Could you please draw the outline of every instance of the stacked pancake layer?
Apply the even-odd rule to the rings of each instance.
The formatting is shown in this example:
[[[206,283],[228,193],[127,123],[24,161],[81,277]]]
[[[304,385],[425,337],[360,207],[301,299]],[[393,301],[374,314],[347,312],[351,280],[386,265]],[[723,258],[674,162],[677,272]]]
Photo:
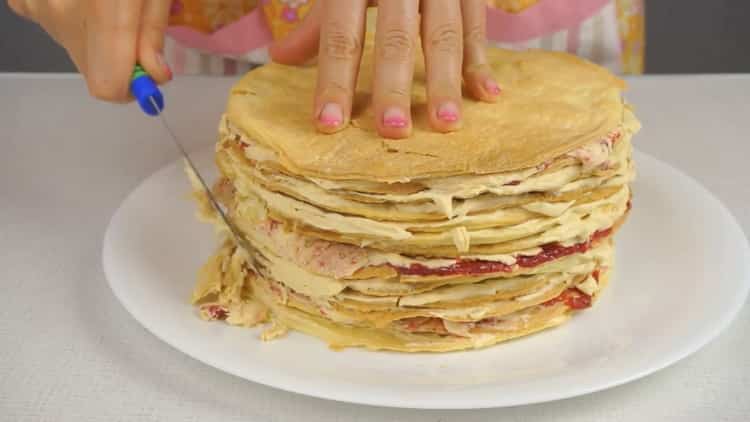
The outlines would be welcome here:
[[[222,175],[213,190],[254,250],[244,251],[227,238],[201,270],[193,298],[203,318],[248,327],[270,322],[263,339],[277,337],[292,329],[319,337],[337,348],[354,346],[401,351],[446,351],[483,347],[561,324],[575,312],[590,307],[608,281],[613,265],[613,235],[623,222],[630,207],[630,186],[634,173],[631,157],[631,138],[640,126],[628,107],[623,105],[616,125],[597,129],[599,134],[556,155],[525,166],[497,166],[504,171],[426,173],[395,179],[383,172],[383,177],[354,177],[318,166],[315,171],[291,165],[283,148],[234,123],[231,112],[222,120],[215,158]],[[226,233],[204,196],[196,192],[203,217]]]

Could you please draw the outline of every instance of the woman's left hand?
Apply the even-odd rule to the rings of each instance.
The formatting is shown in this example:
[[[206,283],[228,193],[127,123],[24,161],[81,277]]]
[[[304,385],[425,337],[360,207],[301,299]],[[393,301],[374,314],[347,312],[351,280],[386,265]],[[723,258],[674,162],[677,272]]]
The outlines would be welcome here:
[[[346,128],[349,122],[365,36],[367,6],[377,4],[379,8],[375,40],[374,105],[378,134],[390,138],[404,138],[409,136],[412,128],[411,109],[411,89],[417,36],[421,35],[427,78],[428,108],[431,126],[437,131],[446,132],[457,130],[461,126],[462,83],[470,97],[487,102],[495,101],[500,92],[487,64],[485,48],[486,38],[486,0],[381,0],[377,2],[365,0],[318,0],[304,22],[289,36],[273,45],[270,52],[274,61],[286,64],[298,65],[306,62],[317,54],[319,70],[313,112],[317,129],[328,134]]]

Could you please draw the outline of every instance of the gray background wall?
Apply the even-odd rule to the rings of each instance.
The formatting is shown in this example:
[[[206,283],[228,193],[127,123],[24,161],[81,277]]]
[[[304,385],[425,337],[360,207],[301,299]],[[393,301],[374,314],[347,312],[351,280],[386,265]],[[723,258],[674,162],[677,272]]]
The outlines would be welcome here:
[[[750,72],[750,0],[646,0],[647,43],[646,52],[646,72],[653,73]],[[74,70],[64,51],[53,43],[41,29],[30,23],[17,18],[8,8],[5,0],[0,0],[0,72],[16,71],[21,72],[61,72]]]

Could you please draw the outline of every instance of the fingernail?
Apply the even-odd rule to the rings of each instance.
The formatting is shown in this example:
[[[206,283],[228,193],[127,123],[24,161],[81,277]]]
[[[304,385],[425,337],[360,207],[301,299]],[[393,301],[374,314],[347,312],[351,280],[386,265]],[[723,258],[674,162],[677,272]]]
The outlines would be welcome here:
[[[156,55],[156,59],[159,65],[163,68],[167,75],[169,81],[173,79],[173,74],[170,67],[166,62],[166,61],[161,53],[157,53]]]
[[[447,102],[440,105],[437,112],[437,115],[440,120],[447,122],[456,122],[459,118],[459,114],[457,106],[452,102]]]
[[[386,126],[396,128],[404,128],[408,126],[408,121],[404,113],[401,109],[394,107],[387,108],[383,114],[383,124]]]
[[[342,122],[343,118],[343,113],[340,105],[333,103],[326,103],[323,107],[319,115],[319,121],[324,125],[330,127],[335,127],[339,126]]]
[[[501,93],[501,89],[495,81],[491,79],[487,79],[484,84],[486,89],[490,94],[494,95],[498,95]]]

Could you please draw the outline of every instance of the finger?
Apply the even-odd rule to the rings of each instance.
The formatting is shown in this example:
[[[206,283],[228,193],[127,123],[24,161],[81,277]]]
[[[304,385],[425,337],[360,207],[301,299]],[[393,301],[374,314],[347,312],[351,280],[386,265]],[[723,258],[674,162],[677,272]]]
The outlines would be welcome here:
[[[80,48],[72,49],[66,49],[71,60],[76,68],[85,79],[87,74],[86,69],[86,62],[85,47],[81,46]]]
[[[84,22],[81,20],[74,25],[76,26],[66,31],[64,35],[61,35],[60,43],[64,46],[66,51],[81,75],[86,79],[87,71],[87,63],[86,56],[87,52],[86,43],[87,36]]]
[[[430,0],[422,2],[422,38],[427,77],[428,108],[430,121],[433,128],[442,132],[457,130],[461,123],[461,81],[463,54],[462,29],[462,22],[460,4],[458,0]]]
[[[170,4],[170,0],[144,0],[141,18],[137,50],[137,58],[139,63],[143,66],[146,71],[157,83],[162,84],[172,79],[172,73],[163,56],[164,36],[168,23]]]
[[[86,48],[86,76],[90,93],[95,97],[103,100],[115,102],[125,102],[130,98],[128,93],[129,79],[131,73],[136,62],[136,47],[143,0],[109,0],[105,1],[89,0],[86,14],[88,18],[86,29],[87,33]]]
[[[31,9],[30,6],[26,0],[8,0],[7,5],[13,12],[22,17],[36,21],[37,20],[34,16],[34,14]]]
[[[288,35],[272,44],[269,49],[269,53],[273,61],[283,64],[292,65],[300,65],[307,62],[318,54],[318,50],[320,39],[322,2],[318,1],[313,6],[303,22]]]
[[[411,87],[413,78],[414,56],[414,48],[418,31],[419,0],[381,0],[379,6],[375,44],[375,69],[373,87],[373,99],[378,133],[387,138],[401,138],[408,137],[412,127],[410,114],[411,106]]]
[[[352,100],[360,64],[364,35],[367,0],[322,0],[322,22],[320,40],[318,74],[314,113],[317,129],[323,132],[331,133],[346,127],[351,114]]]
[[[79,72],[85,77],[86,69],[86,43],[87,37],[85,19],[85,6],[81,1],[76,3],[64,5],[57,4],[47,4],[46,7],[37,8],[34,12],[34,18],[47,32],[52,38],[63,47]]]
[[[493,76],[487,61],[486,50],[486,0],[461,0],[463,23],[464,56],[463,65],[463,75],[464,83],[469,94],[472,98],[488,102],[495,102],[500,92],[500,88]]]

